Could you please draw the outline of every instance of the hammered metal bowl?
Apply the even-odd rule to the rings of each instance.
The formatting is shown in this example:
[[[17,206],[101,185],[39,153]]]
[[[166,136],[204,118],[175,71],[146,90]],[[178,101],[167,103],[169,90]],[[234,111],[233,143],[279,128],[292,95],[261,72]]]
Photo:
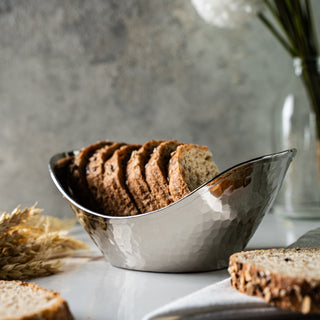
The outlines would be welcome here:
[[[121,217],[107,216],[92,211],[78,204],[72,197],[72,192],[63,171],[59,170],[59,175],[55,169],[57,161],[78,153],[75,151],[57,154],[51,158],[49,168],[51,176],[56,186],[68,203],[81,224],[94,242],[111,264],[118,267],[137,270],[160,272],[191,272],[216,270],[227,266],[229,257],[232,253],[243,250],[259,225],[263,217],[270,209],[276,197],[289,165],[296,153],[295,148],[281,152],[256,158],[237,165],[223,172],[180,200],[164,208],[151,212],[134,216]]]

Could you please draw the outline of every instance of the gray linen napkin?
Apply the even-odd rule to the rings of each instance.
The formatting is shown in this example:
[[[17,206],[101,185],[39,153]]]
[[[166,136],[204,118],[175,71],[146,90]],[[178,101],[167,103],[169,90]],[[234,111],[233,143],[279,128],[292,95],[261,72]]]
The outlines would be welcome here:
[[[308,247],[312,248],[316,247],[320,247],[320,228],[317,228],[310,231],[309,231],[303,235],[295,242],[291,244],[288,248],[304,248]]]
[[[239,292],[230,286],[230,277],[224,280],[204,288],[170,303],[146,315],[142,320],[156,320],[188,320],[243,319],[285,319],[319,319],[319,316],[311,315],[304,315],[290,311],[286,311],[273,307],[266,303],[260,298],[248,296]],[[297,247],[301,248],[306,247],[316,247],[320,246],[320,228],[308,232],[301,237],[289,247]]]

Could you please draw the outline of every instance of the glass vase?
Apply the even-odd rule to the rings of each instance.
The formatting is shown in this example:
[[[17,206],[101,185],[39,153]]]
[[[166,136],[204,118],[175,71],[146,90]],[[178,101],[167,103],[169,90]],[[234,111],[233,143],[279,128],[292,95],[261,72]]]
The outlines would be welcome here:
[[[293,69],[283,90],[280,95],[273,111],[273,147],[275,152],[291,148],[297,148],[297,155],[289,168],[278,196],[274,205],[274,213],[287,218],[320,218],[320,201],[318,163],[317,152],[319,137],[319,127],[320,118],[318,111],[320,108],[320,59],[312,59],[304,60],[296,57],[293,61]]]

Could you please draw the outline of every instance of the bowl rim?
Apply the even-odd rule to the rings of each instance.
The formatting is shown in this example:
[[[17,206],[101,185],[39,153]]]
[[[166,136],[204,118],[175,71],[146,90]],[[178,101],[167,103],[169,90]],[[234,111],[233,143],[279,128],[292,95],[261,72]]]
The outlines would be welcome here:
[[[162,208],[149,212],[131,216],[112,216],[99,213],[91,210],[81,205],[74,200],[65,190],[56,176],[54,172],[54,168],[58,160],[72,156],[77,154],[81,150],[73,150],[66,152],[61,152],[56,154],[51,157],[48,166],[51,178],[58,189],[63,196],[73,205],[79,209],[94,216],[100,217],[108,219],[122,220],[127,219],[138,219],[146,216],[163,213],[169,207],[176,206],[186,199],[189,198],[196,193],[198,193],[205,187],[212,182],[228,172],[241,167],[250,163],[253,163],[277,157],[281,157],[287,154],[290,161],[294,158],[298,150],[294,148],[290,148],[282,151],[268,154],[252,158],[234,165],[226,169],[203,184],[182,198]]]

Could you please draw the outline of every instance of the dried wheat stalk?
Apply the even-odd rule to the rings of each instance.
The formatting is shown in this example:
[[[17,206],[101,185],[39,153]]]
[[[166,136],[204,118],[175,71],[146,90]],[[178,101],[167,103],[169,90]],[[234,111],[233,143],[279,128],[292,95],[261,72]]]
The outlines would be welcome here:
[[[38,216],[43,210],[34,207],[21,209],[18,207],[10,214],[4,212],[0,214],[0,279],[28,279],[48,275],[60,271],[62,264],[60,259],[72,256],[78,250],[89,249],[86,244],[67,235],[68,229],[75,224],[75,220],[61,220],[57,218],[48,216]]]

